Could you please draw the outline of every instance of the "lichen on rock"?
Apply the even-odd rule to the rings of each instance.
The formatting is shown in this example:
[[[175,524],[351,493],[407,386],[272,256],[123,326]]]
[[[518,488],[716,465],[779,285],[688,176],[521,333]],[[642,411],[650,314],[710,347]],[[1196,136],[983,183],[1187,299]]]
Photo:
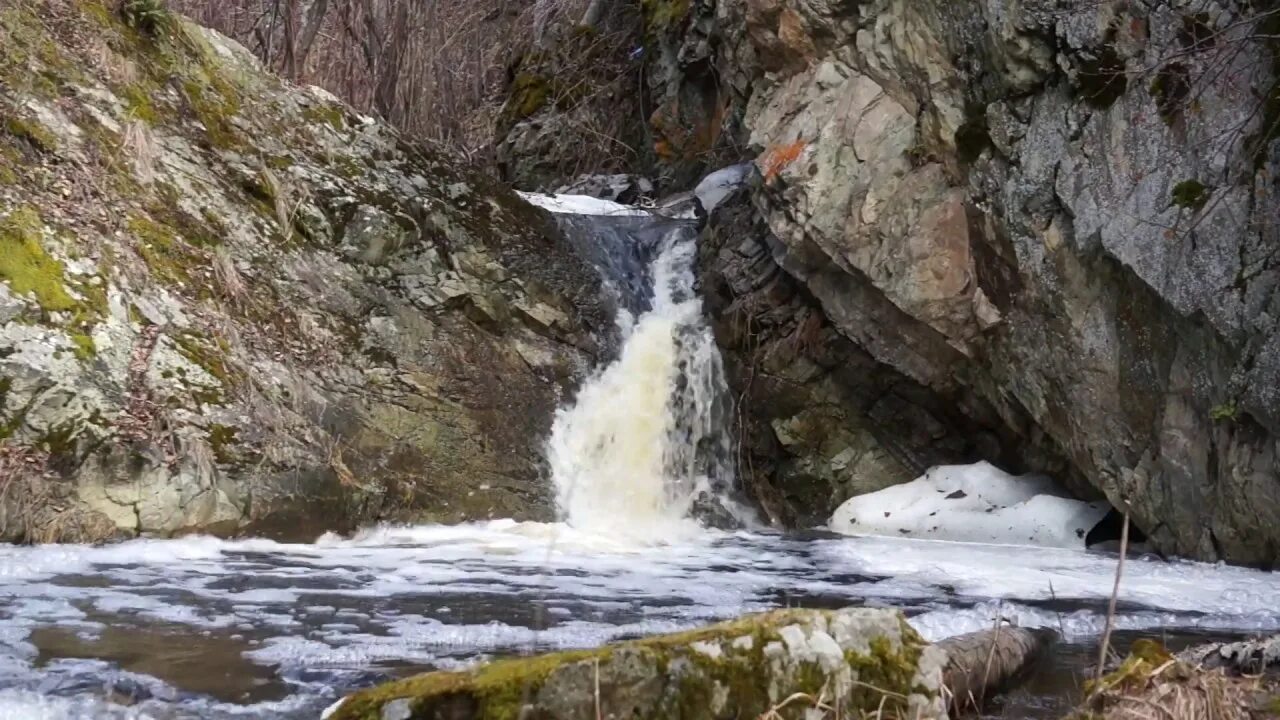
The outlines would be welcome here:
[[[384,717],[389,708],[409,718],[446,717],[509,720],[525,717],[582,718],[726,718],[759,717],[774,710],[781,718],[802,718],[819,706],[840,707],[844,713],[881,712],[883,717],[937,718],[946,716],[940,686],[946,654],[924,642],[896,611],[852,608],[838,611],[782,610],[746,617],[692,631],[615,644],[596,649],[502,660],[467,671],[430,673],[359,692],[342,701],[332,720],[374,720]]]
[[[562,240],[550,219],[503,187],[416,145],[318,89],[295,87],[265,72],[247,50],[166,10],[154,15],[142,2],[123,16],[99,0],[51,4],[21,0],[0,10],[0,111],[6,119],[0,131],[0,443],[12,451],[56,451],[57,463],[11,479],[65,510],[61,524],[36,527],[45,516],[1,492],[0,539],[93,540],[116,535],[253,531],[300,539],[378,519],[550,517],[548,490],[540,483],[540,443],[557,401],[588,366],[610,325],[595,293],[598,277]],[[558,372],[524,361],[536,355]]]

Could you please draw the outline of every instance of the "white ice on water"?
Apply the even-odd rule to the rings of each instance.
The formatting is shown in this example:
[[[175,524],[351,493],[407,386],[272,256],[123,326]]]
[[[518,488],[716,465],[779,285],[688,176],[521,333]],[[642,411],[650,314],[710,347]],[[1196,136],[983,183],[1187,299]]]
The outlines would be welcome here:
[[[832,531],[850,535],[873,535],[970,542],[1085,549],[1085,534],[1105,516],[1111,507],[1105,502],[1085,502],[1068,498],[1051,479],[1039,475],[1013,476],[983,461],[976,464],[934,467],[913,481],[849,499],[834,512],[828,524]]]

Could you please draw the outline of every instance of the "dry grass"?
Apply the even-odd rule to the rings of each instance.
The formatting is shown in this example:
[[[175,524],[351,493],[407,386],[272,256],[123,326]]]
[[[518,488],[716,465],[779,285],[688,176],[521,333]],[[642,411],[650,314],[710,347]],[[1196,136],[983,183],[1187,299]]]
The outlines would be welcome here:
[[[67,489],[50,466],[50,457],[47,451],[11,444],[0,444],[0,540],[30,543],[71,542],[96,542],[113,536],[116,528],[102,516],[80,512],[74,502],[62,495]]]
[[[1103,678],[1092,690],[1086,713],[1077,714],[1077,718],[1102,718],[1106,720],[1251,720],[1276,716],[1274,681],[1260,676],[1232,676],[1219,669],[1209,670],[1193,666],[1171,657],[1153,642],[1145,650],[1137,648],[1119,669]]]

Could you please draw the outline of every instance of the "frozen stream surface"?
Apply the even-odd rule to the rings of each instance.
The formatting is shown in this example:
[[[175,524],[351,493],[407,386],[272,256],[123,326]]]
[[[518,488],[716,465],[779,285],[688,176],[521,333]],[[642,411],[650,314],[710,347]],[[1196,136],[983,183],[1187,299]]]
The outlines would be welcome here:
[[[784,606],[833,607],[856,603],[902,607],[925,636],[934,639],[990,626],[997,613],[1022,625],[1064,630],[1068,644],[1093,641],[1100,631],[1115,558],[1072,550],[865,537],[793,536],[705,531],[672,544],[625,544],[558,525],[497,521],[483,524],[375,529],[349,539],[326,537],[311,545],[210,539],[142,540],[98,548],[71,546],[0,547],[0,718],[314,718],[346,690],[427,668],[451,668],[497,655],[596,645],[613,639],[677,630],[755,610]],[[1272,574],[1223,566],[1139,559],[1126,565],[1119,628],[1227,635],[1280,630],[1280,580]]]

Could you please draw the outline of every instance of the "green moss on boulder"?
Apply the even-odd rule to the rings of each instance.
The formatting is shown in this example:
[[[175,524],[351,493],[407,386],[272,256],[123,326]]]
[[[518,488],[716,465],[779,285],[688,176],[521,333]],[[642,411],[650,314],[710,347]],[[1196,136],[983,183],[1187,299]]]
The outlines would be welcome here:
[[[525,717],[592,717],[599,712],[611,717],[654,718],[758,717],[800,692],[811,698],[808,702],[793,702],[778,710],[780,718],[803,718],[819,696],[856,717],[862,712],[886,711],[891,716],[930,718],[943,714],[939,694],[943,653],[929,648],[896,611],[853,608],[838,611],[784,610],[746,617],[696,630],[584,650],[503,660],[468,671],[429,673],[354,694],[339,706],[333,720],[378,720],[388,711],[407,710],[411,718],[451,717],[481,720],[514,720]]]

